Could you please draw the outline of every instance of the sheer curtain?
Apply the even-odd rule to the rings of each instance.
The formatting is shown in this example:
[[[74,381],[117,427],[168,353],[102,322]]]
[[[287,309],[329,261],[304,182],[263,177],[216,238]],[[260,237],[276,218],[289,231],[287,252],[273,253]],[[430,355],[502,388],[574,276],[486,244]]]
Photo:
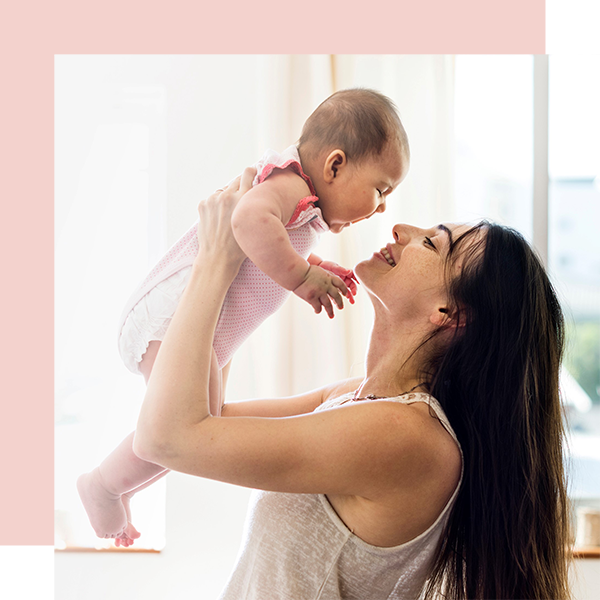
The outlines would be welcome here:
[[[426,226],[454,218],[455,208],[453,193],[453,100],[454,58],[446,56],[367,56],[337,55],[330,56],[265,57],[265,96],[263,106],[265,112],[264,145],[282,148],[299,137],[303,122],[322,100],[337,89],[361,86],[379,90],[395,102],[408,135],[411,148],[411,166],[407,178],[389,198],[387,212],[352,227],[338,235],[324,234],[316,253],[350,268],[391,240],[391,228],[394,223],[405,222]],[[365,293],[359,290],[355,306],[347,305],[331,322],[324,314],[314,315],[311,308],[294,296],[246,342],[233,359],[228,397],[234,399],[255,396],[277,396],[298,393],[333,381],[363,374],[363,361],[372,317],[370,303]]]
[[[298,140],[303,122],[317,105],[336,89],[353,86],[374,87],[396,102],[411,143],[412,162],[408,177],[389,199],[387,212],[337,235],[325,234],[315,253],[350,267],[391,240],[391,226],[398,221],[429,225],[453,218],[452,178],[453,58],[436,56],[231,56],[61,56],[56,58],[56,411],[56,504],[61,544],[93,545],[96,541],[74,490],[76,475],[95,466],[134,426],[144,391],[143,381],[124,369],[117,354],[115,326],[125,300],[159,257],[195,221],[197,203],[258,159],[266,148],[281,150]],[[102,598],[109,587],[114,598],[217,597],[236,558],[249,490],[178,474],[169,475],[165,506],[164,491],[145,490],[133,502],[134,521],[152,541],[147,545],[161,548],[165,539],[169,551],[129,562],[125,573],[118,555],[102,554],[103,586],[88,585],[97,579],[98,562],[74,553],[57,555],[56,585],[62,600]],[[331,322],[294,296],[250,338],[234,356],[228,389],[228,400],[293,394],[361,373],[372,315],[368,299],[360,289],[356,305],[341,310]],[[151,502],[143,526],[139,521],[143,506]],[[161,560],[160,569],[148,569],[148,560]]]

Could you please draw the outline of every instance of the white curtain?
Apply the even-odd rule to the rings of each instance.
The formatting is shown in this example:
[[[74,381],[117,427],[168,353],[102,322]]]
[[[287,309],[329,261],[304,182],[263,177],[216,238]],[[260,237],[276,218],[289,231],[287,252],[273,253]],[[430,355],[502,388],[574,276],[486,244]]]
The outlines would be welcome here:
[[[427,226],[454,219],[453,179],[453,96],[454,60],[447,56],[329,56],[264,57],[263,62],[264,74],[262,78],[264,97],[258,108],[263,117],[264,145],[282,148],[298,138],[303,122],[322,100],[337,89],[360,86],[374,88],[389,96],[396,104],[409,137],[412,158],[409,175],[389,199],[387,212],[350,228],[339,235],[325,234],[316,253],[346,266],[353,266],[392,239],[391,228],[394,223],[405,222]],[[294,296],[240,349],[233,360],[228,398],[235,399],[256,396],[270,397],[298,393],[333,381],[363,374],[363,363],[372,316],[370,304],[366,294],[359,292],[356,305],[347,305],[331,322],[324,314],[314,315],[312,309]]]
[[[409,176],[389,199],[387,212],[337,235],[325,234],[316,253],[350,267],[391,240],[391,225],[400,221],[428,225],[453,218],[452,180],[453,59],[434,56],[96,56],[57,56],[55,73],[56,259],[56,496],[58,544],[93,546],[96,542],[74,488],[75,476],[95,466],[134,427],[144,388],[141,378],[128,373],[118,360],[115,329],[124,301],[160,255],[195,221],[197,203],[256,161],[268,146],[280,151],[298,139],[303,122],[314,108],[334,90],[352,86],[371,86],[390,96],[398,106],[410,140],[412,160]],[[134,499],[134,519],[151,547],[162,547],[161,523],[167,514],[166,538],[169,552],[160,553],[160,569],[149,569],[145,558],[130,563],[124,576],[120,555],[103,555],[104,590],[110,588],[118,598],[143,596],[151,600],[196,591],[203,597],[216,597],[226,581],[237,553],[248,490],[173,473],[168,480],[166,510],[161,487],[153,486]],[[371,322],[371,307],[365,294],[359,291],[356,306],[347,305],[331,322],[294,296],[243,345],[234,358],[227,398],[274,397],[295,393],[363,372],[362,364]],[[78,554],[57,555],[56,583],[61,599],[72,600],[94,592],[85,582],[95,578],[98,563],[81,560]]]
[[[110,313],[116,323],[120,306],[150,266],[195,221],[197,202],[241,172],[269,147],[281,150],[298,139],[303,122],[317,105],[335,90],[355,86],[371,87],[385,93],[397,104],[410,141],[412,158],[409,176],[389,198],[387,211],[336,235],[325,234],[316,253],[350,267],[391,240],[391,226],[398,221],[427,225],[454,218],[453,183],[453,57],[444,56],[359,56],[343,55],[205,56],[95,56],[57,58],[57,272],[62,274],[57,299],[58,372],[74,377],[72,366],[79,363],[89,374],[109,351],[115,360],[114,332],[104,320],[100,331],[86,337],[90,322],[80,310],[80,322],[75,322],[77,298],[81,299],[81,273],[87,274],[86,309],[96,316],[107,314],[104,305],[92,308],[93,286],[106,290],[115,301]],[[230,385],[230,398],[285,395],[360,373],[371,317],[366,295],[359,293],[356,306],[347,306],[332,322],[293,296],[283,309],[266,322],[234,357]],[[147,207],[126,226],[139,229],[147,247],[124,254],[119,262],[123,273],[101,268],[102,250],[94,256],[94,265],[84,263],[90,247],[88,235],[99,227],[97,213],[102,208],[101,234],[118,243],[128,236],[122,229],[123,215],[131,204],[116,175],[123,166],[119,161],[129,129],[146,128],[149,137],[146,163],[137,167],[147,189]],[[69,359],[63,322],[75,335],[73,359]],[[103,355],[86,360],[100,342]],[[96,151],[99,138],[105,140],[103,155]],[[106,204],[108,189],[113,205]],[[85,178],[93,170],[96,179]]]

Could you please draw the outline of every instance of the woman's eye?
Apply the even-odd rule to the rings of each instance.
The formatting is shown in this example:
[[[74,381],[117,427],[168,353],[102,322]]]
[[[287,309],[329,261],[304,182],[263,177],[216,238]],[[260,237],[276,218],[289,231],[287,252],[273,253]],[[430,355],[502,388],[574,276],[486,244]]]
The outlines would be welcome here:
[[[425,243],[429,245],[435,249],[436,249],[436,247],[433,243],[429,237],[425,236]]]

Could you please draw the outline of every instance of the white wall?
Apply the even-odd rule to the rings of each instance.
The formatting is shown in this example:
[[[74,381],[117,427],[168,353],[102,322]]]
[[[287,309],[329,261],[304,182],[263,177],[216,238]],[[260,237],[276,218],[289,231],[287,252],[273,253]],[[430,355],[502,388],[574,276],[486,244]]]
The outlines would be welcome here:
[[[240,543],[249,490],[172,472],[168,477],[167,490],[167,546],[159,554],[133,553],[56,553],[55,568],[55,600],[216,600],[226,582],[234,563]]]
[[[575,564],[576,564],[572,587],[575,600],[598,600],[600,597],[600,559],[578,559]]]

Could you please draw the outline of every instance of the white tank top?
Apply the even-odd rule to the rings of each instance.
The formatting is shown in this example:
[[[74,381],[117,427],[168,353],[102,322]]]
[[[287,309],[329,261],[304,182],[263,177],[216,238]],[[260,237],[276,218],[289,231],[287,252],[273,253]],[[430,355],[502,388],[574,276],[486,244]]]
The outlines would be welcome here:
[[[352,533],[338,516],[324,494],[297,494],[257,491],[252,494],[246,522],[243,541],[234,571],[219,600],[380,600],[387,599],[417,600],[428,576],[448,514],[456,498],[463,474],[452,496],[436,520],[428,529],[412,540],[395,547],[379,547],[368,544]],[[403,403],[425,402],[429,404],[442,424],[452,436],[460,449],[456,436],[437,400],[427,394],[413,393],[388,399]],[[325,402],[317,410],[332,408],[349,401],[351,394]]]

